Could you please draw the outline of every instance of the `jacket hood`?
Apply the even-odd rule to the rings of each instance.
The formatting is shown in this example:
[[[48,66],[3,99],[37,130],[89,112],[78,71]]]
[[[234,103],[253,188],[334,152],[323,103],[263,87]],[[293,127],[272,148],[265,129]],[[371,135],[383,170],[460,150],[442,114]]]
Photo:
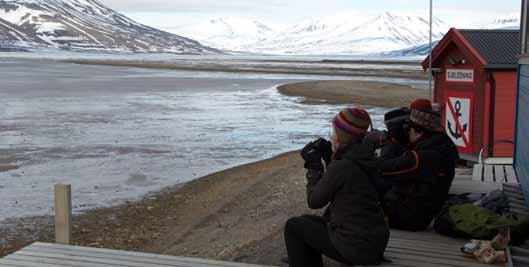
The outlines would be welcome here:
[[[356,144],[351,144],[346,147],[336,155],[336,159],[343,159],[352,161],[360,165],[364,168],[376,168],[375,147],[373,144],[367,143],[354,143]]]

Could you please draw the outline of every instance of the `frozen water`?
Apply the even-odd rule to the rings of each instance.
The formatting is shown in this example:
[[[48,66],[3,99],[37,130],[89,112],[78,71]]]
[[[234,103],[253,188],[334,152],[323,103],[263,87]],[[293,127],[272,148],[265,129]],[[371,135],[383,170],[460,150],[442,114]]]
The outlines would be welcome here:
[[[5,218],[50,214],[53,206],[53,184],[63,182],[72,184],[74,208],[76,212],[91,208],[112,205],[135,199],[164,187],[185,182],[222,169],[262,159],[301,147],[310,140],[319,136],[327,136],[330,119],[342,106],[302,104],[299,98],[282,96],[275,89],[276,85],[296,81],[322,78],[318,76],[282,75],[260,77],[256,74],[238,74],[206,73],[100,66],[90,66],[44,61],[3,60],[0,66],[0,164],[17,164],[19,169],[0,173],[0,222]],[[380,126],[384,109],[368,107],[376,125]]]

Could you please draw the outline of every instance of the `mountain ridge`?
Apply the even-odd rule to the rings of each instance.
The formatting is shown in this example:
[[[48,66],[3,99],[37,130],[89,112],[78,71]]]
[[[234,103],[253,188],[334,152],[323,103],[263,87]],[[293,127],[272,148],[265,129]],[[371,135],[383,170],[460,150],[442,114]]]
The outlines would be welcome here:
[[[244,35],[233,34],[230,38],[216,38],[214,33],[207,35],[211,27],[203,27],[202,31],[196,28],[186,31],[192,33],[185,36],[194,38],[211,46],[228,50],[264,54],[330,55],[349,54],[370,54],[378,52],[384,52],[402,49],[421,44],[428,40],[429,28],[429,23],[426,19],[416,16],[405,16],[384,12],[377,16],[367,18],[358,18],[351,16],[338,16],[307,19],[291,26],[277,31],[267,31],[264,35],[256,32]],[[434,19],[434,38],[440,39],[448,29],[445,23],[438,19]],[[252,38],[244,38],[251,35]],[[259,23],[266,26],[264,22]]]

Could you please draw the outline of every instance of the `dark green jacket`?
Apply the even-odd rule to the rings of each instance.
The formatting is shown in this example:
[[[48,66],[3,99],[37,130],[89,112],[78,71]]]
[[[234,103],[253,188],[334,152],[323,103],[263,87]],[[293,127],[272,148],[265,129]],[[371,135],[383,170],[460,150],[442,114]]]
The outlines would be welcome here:
[[[377,174],[376,161],[374,154],[374,146],[366,144],[353,144],[344,149],[330,164],[321,179],[308,177],[307,194],[308,206],[313,209],[319,209],[329,205],[324,215],[328,221],[328,229],[332,242],[340,253],[353,264],[368,265],[379,263],[387,244],[389,236],[389,230],[385,222],[383,212],[378,199],[376,191],[370,179]]]

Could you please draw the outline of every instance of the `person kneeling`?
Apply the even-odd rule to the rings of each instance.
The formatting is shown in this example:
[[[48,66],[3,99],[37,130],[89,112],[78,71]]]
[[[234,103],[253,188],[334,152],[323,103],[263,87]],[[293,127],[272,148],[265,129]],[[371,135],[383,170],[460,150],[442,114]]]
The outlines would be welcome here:
[[[323,216],[306,215],[291,218],[286,222],[284,234],[288,256],[289,266],[296,267],[323,266],[322,255],[329,257],[342,263],[354,265],[376,265],[381,262],[389,237],[389,230],[384,219],[384,215],[371,179],[376,175],[377,171],[373,145],[362,143],[370,123],[370,117],[365,110],[354,108],[341,110],[333,120],[332,127],[331,142],[321,139],[306,145],[301,154],[305,162],[307,185],[307,201],[310,209],[320,209],[328,206]],[[328,165],[325,170],[322,160]]]

